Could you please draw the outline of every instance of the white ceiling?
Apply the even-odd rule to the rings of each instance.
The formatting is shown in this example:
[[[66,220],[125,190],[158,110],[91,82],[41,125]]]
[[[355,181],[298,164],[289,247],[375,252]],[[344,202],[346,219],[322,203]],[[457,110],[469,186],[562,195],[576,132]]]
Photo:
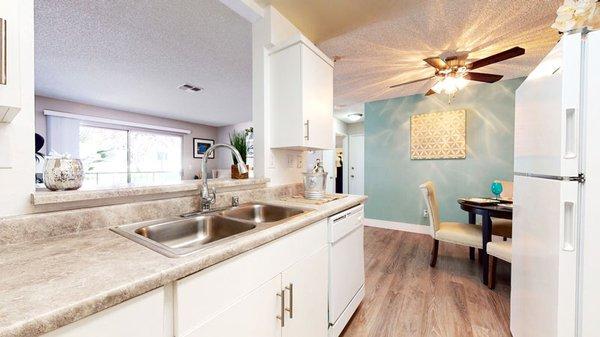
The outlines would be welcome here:
[[[35,0],[35,40],[36,94],[66,100],[216,126],[226,125],[251,120],[252,104],[252,61],[251,57],[252,35],[251,24],[217,0],[136,0],[102,1],[80,0]],[[176,89],[184,83],[190,83],[206,89],[198,93],[190,93]]]
[[[390,8],[375,19],[353,30],[321,42],[317,45],[331,57],[338,55],[343,58],[335,64],[334,79],[334,104],[350,106],[357,103],[424,93],[433,85],[431,81],[390,89],[391,85],[431,76],[435,71],[421,59],[434,56],[449,55],[457,51],[471,51],[470,57],[476,59],[482,58],[515,46],[526,48],[526,54],[514,59],[479,69],[478,71],[504,75],[504,79],[526,76],[552,47],[559,38],[557,32],[549,28],[555,17],[555,12],[563,0],[504,0],[500,1],[444,0],[426,1],[404,0],[387,2]],[[377,12],[382,13],[382,1],[377,1]]]

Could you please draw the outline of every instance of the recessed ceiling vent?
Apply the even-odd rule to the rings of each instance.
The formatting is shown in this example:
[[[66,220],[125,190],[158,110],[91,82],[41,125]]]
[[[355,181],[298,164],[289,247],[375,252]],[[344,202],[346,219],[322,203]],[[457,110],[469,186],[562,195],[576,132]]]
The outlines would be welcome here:
[[[205,90],[201,87],[195,86],[191,84],[184,84],[180,86],[179,85],[178,89],[189,92],[199,92],[203,90]]]

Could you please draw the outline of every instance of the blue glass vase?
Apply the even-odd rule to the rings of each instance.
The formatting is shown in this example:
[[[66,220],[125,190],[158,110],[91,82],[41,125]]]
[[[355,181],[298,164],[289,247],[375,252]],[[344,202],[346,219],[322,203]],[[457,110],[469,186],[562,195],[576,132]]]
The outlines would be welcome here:
[[[498,199],[503,190],[503,187],[500,181],[495,181],[491,184],[491,188],[490,186],[491,191],[495,196]]]

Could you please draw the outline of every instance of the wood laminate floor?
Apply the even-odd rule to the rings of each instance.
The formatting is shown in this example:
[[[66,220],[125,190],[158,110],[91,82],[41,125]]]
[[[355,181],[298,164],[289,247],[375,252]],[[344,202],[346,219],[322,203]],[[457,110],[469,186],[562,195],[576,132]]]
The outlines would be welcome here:
[[[490,290],[481,283],[479,261],[470,261],[468,255],[468,248],[441,242],[436,268],[429,268],[429,261],[432,242],[431,236],[369,227],[365,227],[365,249],[366,293],[365,298],[343,333],[343,337],[510,337],[509,324],[510,264],[499,262],[497,286],[495,290]]]

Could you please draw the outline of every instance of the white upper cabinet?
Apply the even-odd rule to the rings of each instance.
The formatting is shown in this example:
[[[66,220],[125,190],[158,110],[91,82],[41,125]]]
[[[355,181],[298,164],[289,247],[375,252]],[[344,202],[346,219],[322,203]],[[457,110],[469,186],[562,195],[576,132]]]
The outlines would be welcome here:
[[[333,62],[313,44],[303,36],[297,35],[292,39],[270,50],[270,92],[271,148],[306,149],[333,149]]]
[[[19,37],[20,26],[19,21],[19,13],[20,1],[0,0],[0,123],[7,123],[12,121],[12,120],[20,110],[21,100],[19,49],[20,40]]]

